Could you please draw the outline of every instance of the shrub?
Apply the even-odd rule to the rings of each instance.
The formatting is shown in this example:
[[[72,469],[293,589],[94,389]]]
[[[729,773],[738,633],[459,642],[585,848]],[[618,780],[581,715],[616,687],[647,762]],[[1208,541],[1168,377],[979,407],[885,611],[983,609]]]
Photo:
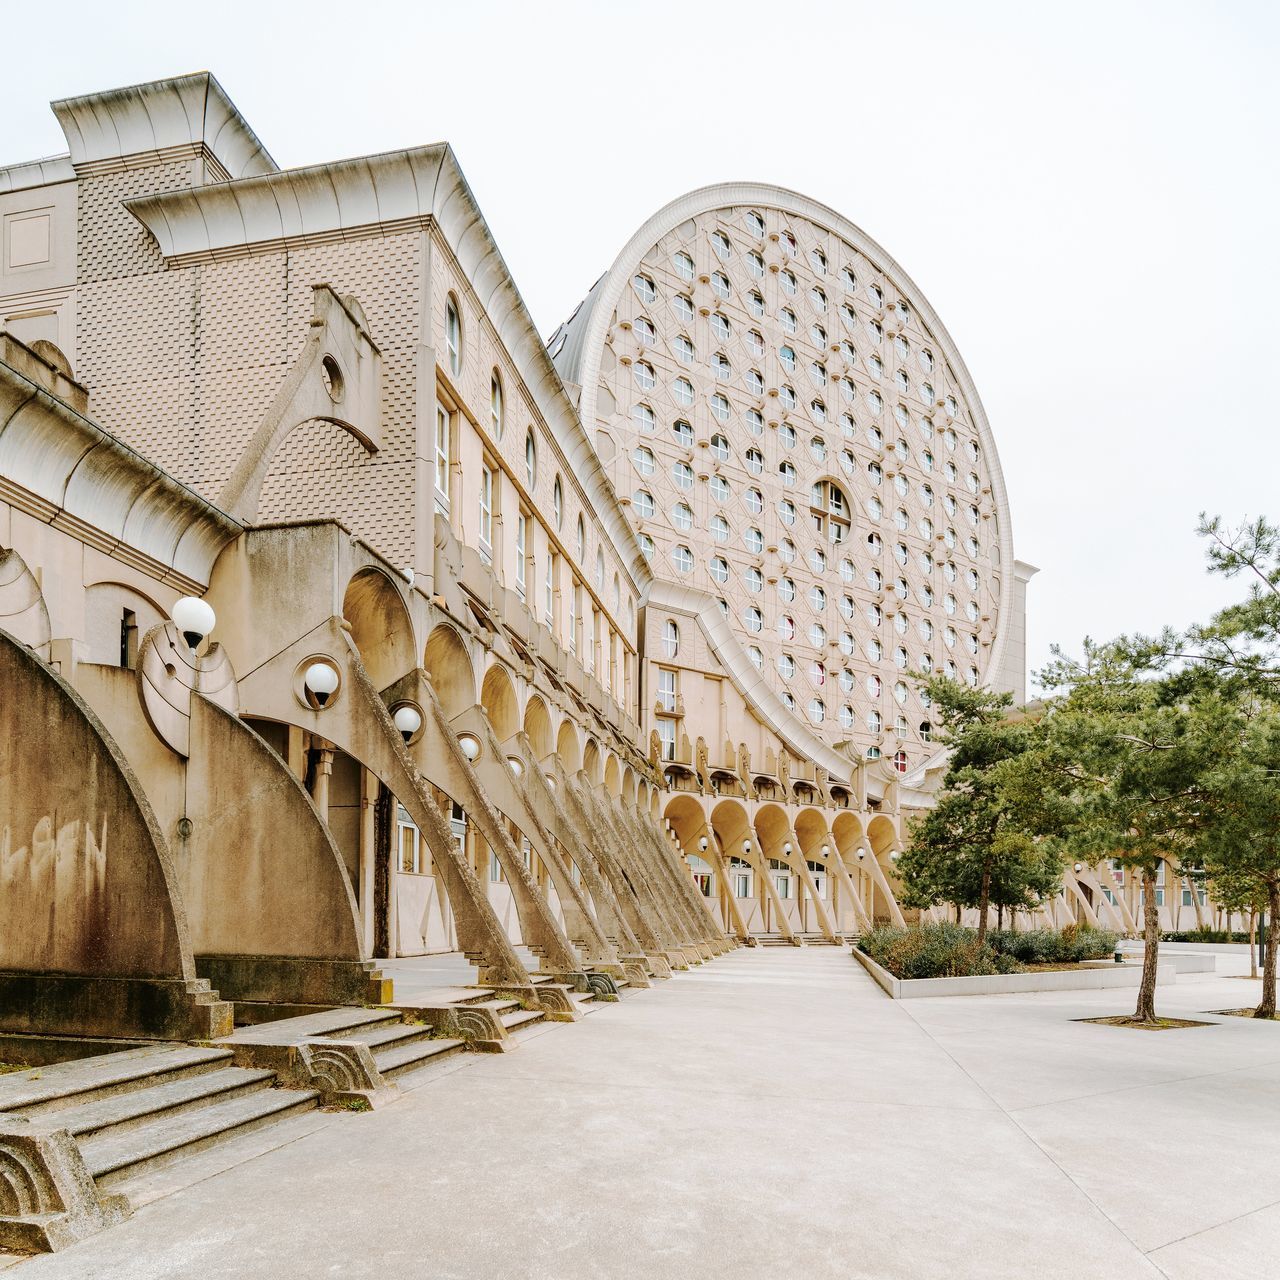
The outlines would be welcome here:
[[[1118,936],[1111,932],[1090,927],[1071,925],[1060,932],[1046,929],[1030,930],[1018,933],[1008,930],[994,931],[988,934],[988,941],[997,953],[1010,956],[1027,965],[1077,963],[1087,960],[1106,958],[1114,952]]]
[[[1190,931],[1162,932],[1160,936],[1162,941],[1181,942],[1226,943],[1248,943],[1249,933],[1241,931],[1231,931],[1202,927]]]
[[[873,930],[863,936],[860,944],[863,951],[896,977],[905,979],[962,976],[988,975],[998,972],[995,954],[990,947],[978,945],[975,931],[950,923],[922,925],[908,928],[885,927]]]
[[[881,927],[862,935],[861,950],[899,979],[984,975],[1021,972],[1025,965],[1074,963],[1108,957],[1114,952],[1118,935],[1086,926],[1070,926],[1061,932],[1042,929],[1018,933],[1008,930],[989,931],[985,946],[979,947],[975,930],[951,923],[941,923],[904,928]]]

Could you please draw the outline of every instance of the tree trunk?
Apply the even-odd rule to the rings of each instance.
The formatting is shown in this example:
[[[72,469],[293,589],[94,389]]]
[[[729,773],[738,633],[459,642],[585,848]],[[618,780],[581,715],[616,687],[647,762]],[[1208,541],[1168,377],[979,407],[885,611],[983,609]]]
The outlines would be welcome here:
[[[1258,919],[1258,912],[1256,907],[1250,910],[1249,920],[1248,945],[1250,960],[1250,978],[1256,980],[1258,976],[1256,941],[1256,934]]]
[[[989,866],[984,866],[980,889],[978,933],[977,937],[978,945],[982,946],[985,942],[987,933],[990,891],[991,874]]]
[[[1280,937],[1277,933],[1276,922],[1280,912],[1280,880],[1272,879],[1268,885],[1269,922],[1266,937],[1266,948],[1264,960],[1262,1001],[1255,1012],[1255,1017],[1269,1019],[1274,1018],[1276,1012],[1277,982],[1277,954]]]
[[[1134,1016],[1136,1021],[1156,1023],[1155,1002],[1159,939],[1159,919],[1156,901],[1156,873],[1154,869],[1144,867],[1143,875],[1144,931],[1144,950],[1143,967],[1137,1005]]]
[[[1003,919],[1003,904],[1002,902],[997,905],[997,929],[1002,931],[1004,926]]]

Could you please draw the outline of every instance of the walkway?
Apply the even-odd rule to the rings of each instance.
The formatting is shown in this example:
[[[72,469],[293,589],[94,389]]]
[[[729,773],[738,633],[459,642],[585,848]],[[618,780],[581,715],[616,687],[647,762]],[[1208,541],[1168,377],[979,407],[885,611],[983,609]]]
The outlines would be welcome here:
[[[132,1220],[65,1253],[18,1264],[5,1279],[324,1276],[396,1278],[780,1278],[1122,1280],[1163,1275],[1188,1280],[1280,1274],[1280,1027],[1229,1019],[1212,1028],[1154,1034],[1077,1024],[1071,1018],[1125,1010],[1127,992],[890,1003],[842,950],[773,948],[737,952],[570,1025],[548,1026],[506,1056],[473,1056],[374,1115],[315,1115],[289,1142],[142,1207]],[[1187,978],[1160,994],[1169,1013],[1242,1004],[1257,988],[1240,980]]]

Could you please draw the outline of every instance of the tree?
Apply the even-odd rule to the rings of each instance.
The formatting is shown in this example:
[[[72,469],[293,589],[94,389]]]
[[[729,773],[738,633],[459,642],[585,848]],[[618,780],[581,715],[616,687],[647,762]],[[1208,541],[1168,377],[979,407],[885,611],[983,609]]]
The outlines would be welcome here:
[[[1213,766],[1207,773],[1202,827],[1193,842],[1193,852],[1222,898],[1254,902],[1264,899],[1273,926],[1268,930],[1263,970],[1263,994],[1254,1016],[1273,1019],[1277,1005],[1277,938],[1275,922],[1280,913],[1280,709],[1239,689],[1233,708],[1236,718],[1235,732],[1219,738]]]
[[[1055,661],[1039,678],[1045,687],[1061,691],[1047,706],[1040,747],[1014,770],[1025,803],[1029,777],[1055,794],[1055,806],[1038,801],[1042,814],[1053,814],[1062,847],[1093,862],[1111,858],[1142,876],[1144,962],[1134,1021],[1156,1022],[1155,999],[1159,941],[1157,882],[1162,862],[1180,869],[1205,821],[1206,777],[1214,748],[1229,713],[1211,694],[1205,680],[1157,674],[1123,642],[1099,646],[1086,639],[1083,660],[1071,660],[1055,649]],[[1005,788],[1011,794],[1016,790],[1012,777]]]
[[[973,688],[936,676],[923,684],[941,728],[940,740],[951,748],[948,769],[935,806],[911,824],[908,847],[897,864],[904,906],[929,907],[943,901],[979,909],[978,942],[985,943],[990,906],[1030,908],[1059,891],[1062,864],[1049,846],[1038,842],[1015,819],[1014,811],[1005,803],[1000,784],[1001,767],[1028,750],[1037,732],[1031,720],[1010,717],[1011,695]]]

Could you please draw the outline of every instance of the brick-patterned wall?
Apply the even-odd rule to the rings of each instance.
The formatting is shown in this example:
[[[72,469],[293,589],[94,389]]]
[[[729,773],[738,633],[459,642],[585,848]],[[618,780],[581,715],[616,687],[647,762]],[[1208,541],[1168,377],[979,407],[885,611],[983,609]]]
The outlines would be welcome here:
[[[78,372],[91,390],[91,412],[98,421],[210,500],[216,500],[307,338],[312,312],[312,285],[324,283],[359,300],[382,354],[383,449],[374,457],[333,425],[315,422],[300,426],[279,451],[264,486],[259,518],[263,521],[337,516],[384,553],[408,564],[413,558],[413,455],[421,252],[418,233],[319,246],[167,271],[152,237],[122,208],[125,198],[187,186],[192,180],[191,165],[185,162],[81,179],[79,207]]]

